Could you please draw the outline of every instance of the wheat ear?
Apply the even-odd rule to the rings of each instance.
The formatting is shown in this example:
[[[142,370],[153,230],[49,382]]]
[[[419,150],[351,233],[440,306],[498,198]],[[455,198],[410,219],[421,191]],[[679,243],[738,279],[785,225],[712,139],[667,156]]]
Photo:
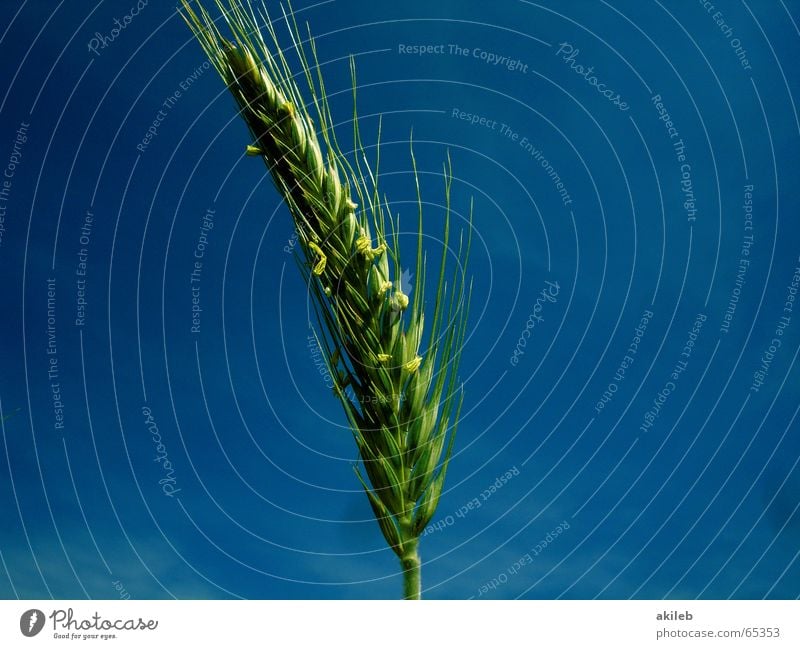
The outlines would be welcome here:
[[[386,199],[379,196],[377,165],[374,173],[364,152],[355,111],[355,79],[353,62],[355,156],[352,164],[339,148],[312,37],[308,35],[309,58],[292,12],[283,13],[302,68],[316,117],[313,121],[264,7],[257,18],[251,6],[237,0],[216,0],[232,37],[226,39],[205,9],[182,0],[184,17],[234,97],[253,138],[246,150],[249,155],[262,157],[293,218],[300,245],[299,264],[308,283],[320,323],[318,340],[356,441],[366,478],[356,469],[384,537],[402,562],[406,599],[419,599],[421,591],[419,537],[434,513],[441,494],[463,398],[457,371],[465,334],[470,290],[466,286],[464,269],[470,248],[461,236],[457,250],[462,263],[449,285],[445,280],[446,255],[449,244],[451,170],[449,157],[444,169],[447,212],[443,250],[427,347],[423,350],[423,297],[425,281],[422,229],[422,206],[417,178],[418,229],[413,300],[402,291],[398,225],[391,217]],[[392,230],[387,237],[386,221]]]

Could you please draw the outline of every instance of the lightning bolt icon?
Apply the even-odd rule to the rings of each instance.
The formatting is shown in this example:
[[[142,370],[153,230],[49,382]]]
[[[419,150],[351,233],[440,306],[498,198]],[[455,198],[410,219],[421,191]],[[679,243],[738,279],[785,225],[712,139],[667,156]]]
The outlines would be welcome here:
[[[29,621],[29,631],[31,631],[36,623],[38,619],[38,616],[36,612],[34,612],[36,611],[32,612]]]
[[[400,290],[407,295],[411,295],[410,294],[413,288],[412,282],[413,276],[409,269],[403,269],[400,280]]]

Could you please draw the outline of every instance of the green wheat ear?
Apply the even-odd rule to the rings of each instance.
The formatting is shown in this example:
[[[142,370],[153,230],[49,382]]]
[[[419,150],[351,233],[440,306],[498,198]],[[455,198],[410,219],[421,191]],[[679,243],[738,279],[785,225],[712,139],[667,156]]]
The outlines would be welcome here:
[[[264,6],[257,17],[250,5],[237,0],[216,0],[231,36],[226,38],[204,8],[183,0],[183,16],[234,97],[253,137],[245,152],[263,159],[293,218],[300,245],[299,264],[312,294],[319,323],[318,341],[357,444],[365,477],[355,468],[384,537],[402,562],[406,599],[420,598],[419,537],[434,513],[440,497],[463,401],[463,390],[457,374],[465,334],[471,286],[466,286],[465,268],[471,237],[460,237],[456,252],[463,263],[448,285],[445,279],[446,256],[449,245],[450,193],[453,178],[449,157],[444,167],[446,210],[443,249],[427,346],[423,349],[425,267],[423,250],[422,207],[416,165],[412,151],[419,215],[413,300],[402,290],[398,224],[390,215],[387,199],[378,193],[379,152],[374,172],[366,158],[355,109],[355,75],[352,57],[355,156],[352,164],[338,145],[313,38],[308,33],[308,55],[291,9],[283,14],[302,68],[316,119],[311,117]]]

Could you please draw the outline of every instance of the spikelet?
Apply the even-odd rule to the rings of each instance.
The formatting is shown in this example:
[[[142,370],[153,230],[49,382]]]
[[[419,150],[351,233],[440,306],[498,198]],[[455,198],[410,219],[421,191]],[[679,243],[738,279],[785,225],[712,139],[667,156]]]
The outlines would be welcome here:
[[[334,391],[342,403],[359,450],[363,472],[355,468],[385,539],[402,561],[407,599],[420,597],[418,539],[434,513],[439,500],[463,398],[457,372],[466,329],[469,290],[464,271],[470,240],[459,242],[457,253],[463,264],[447,288],[444,258],[449,244],[451,170],[449,157],[444,169],[447,222],[428,348],[421,351],[424,318],[421,304],[425,279],[422,246],[422,204],[417,181],[419,220],[415,285],[404,293],[400,286],[400,256],[394,222],[379,197],[376,174],[368,166],[355,117],[353,130],[358,162],[350,163],[338,145],[311,34],[308,57],[291,11],[286,19],[312,101],[304,103],[265,9],[258,19],[251,7],[240,0],[215,0],[231,36],[225,38],[206,10],[196,3],[183,0],[183,16],[234,97],[253,138],[245,153],[262,157],[288,207],[298,234],[302,270],[313,295],[322,334],[319,340],[331,376],[338,377]],[[394,234],[387,238],[384,225],[388,220]],[[398,277],[390,280],[390,260]],[[314,120],[307,106],[314,106]],[[412,306],[408,292],[416,297]]]

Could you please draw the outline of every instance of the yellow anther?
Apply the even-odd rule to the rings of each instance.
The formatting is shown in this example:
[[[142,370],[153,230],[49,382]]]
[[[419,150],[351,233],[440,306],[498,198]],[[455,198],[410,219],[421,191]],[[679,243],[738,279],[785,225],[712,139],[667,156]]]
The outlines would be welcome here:
[[[417,355],[415,358],[405,364],[404,367],[405,370],[410,373],[414,373],[420,367],[422,360],[421,356]]]
[[[394,295],[396,305],[401,311],[407,308],[409,304],[409,297],[402,292],[403,291],[397,290]]]
[[[378,361],[383,363],[389,361],[393,357],[389,354],[383,353],[381,353],[377,355],[377,357]]]
[[[313,274],[319,276],[324,272],[326,266],[327,258],[318,245],[312,241],[308,243],[309,250],[310,248],[319,258],[317,262],[314,266],[312,270]]]
[[[386,243],[381,243],[375,248],[369,250],[366,254],[367,258],[371,261],[382,254],[386,249]]]
[[[353,199],[348,198],[345,203],[346,207],[351,208],[349,209],[355,210],[358,206],[359,205],[351,200]]]
[[[379,244],[376,248],[372,248],[372,241],[366,234],[363,228],[361,230],[361,234],[355,243],[356,250],[367,258],[368,261],[371,261],[382,254],[386,249],[386,244],[384,243]]]
[[[382,282],[379,288],[379,292],[383,294],[387,292],[392,289],[393,285],[392,281],[386,281]]]
[[[365,255],[370,251],[371,247],[371,239],[364,234],[362,234],[356,241],[355,245],[358,252]]]
[[[259,156],[263,154],[263,152],[261,148],[257,146],[253,145],[247,145],[246,150],[246,155],[251,157],[255,156]]]

